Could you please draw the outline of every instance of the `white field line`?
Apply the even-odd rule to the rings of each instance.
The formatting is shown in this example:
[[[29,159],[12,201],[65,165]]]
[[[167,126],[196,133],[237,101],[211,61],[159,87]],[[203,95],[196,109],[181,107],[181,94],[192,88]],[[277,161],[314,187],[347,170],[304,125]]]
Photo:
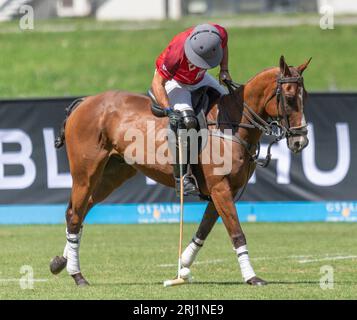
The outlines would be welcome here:
[[[292,259],[303,258],[314,257],[311,255],[290,255],[288,256],[284,256],[266,257],[254,257],[249,259],[253,261],[266,260],[285,260]]]
[[[24,279],[11,278],[5,279],[1,279],[0,277],[0,283],[3,282],[15,282],[24,281]],[[49,279],[26,279],[26,282],[45,282],[49,281]]]
[[[286,256],[266,257],[260,257],[250,258],[250,260],[254,261],[265,260],[269,260],[288,259],[303,258],[314,257],[310,255],[301,255],[299,256],[293,255],[291,256]],[[227,259],[215,259],[213,260],[197,261],[193,263],[193,265],[212,264],[221,263],[225,261],[227,261]],[[173,267],[177,265],[178,264],[161,264],[157,266],[163,268]]]
[[[272,260],[294,260],[297,262],[302,264],[315,262],[326,261],[342,260],[351,259],[357,259],[357,256],[353,255],[349,255],[343,256],[339,255],[333,256],[329,256],[329,254],[325,254],[323,258],[318,258],[318,256],[312,255],[292,255],[286,256],[264,257],[256,257],[250,258],[251,261]],[[227,261],[227,259],[216,259],[212,260],[199,261],[195,262],[192,264],[194,265],[215,264],[220,263]],[[161,264],[157,266],[161,268],[169,268],[177,266],[177,263],[173,264]]]
[[[215,259],[213,260],[199,261],[192,263],[195,265],[206,264],[210,264],[221,263],[225,261],[226,260],[220,259]],[[177,266],[177,262],[176,264],[162,264],[158,265],[158,267],[163,268],[173,267]]]
[[[307,263],[319,262],[324,261],[331,261],[340,260],[353,259],[357,259],[357,256],[353,255],[348,255],[350,256],[330,256],[322,258],[312,259],[307,259],[299,260],[298,262],[302,264]]]

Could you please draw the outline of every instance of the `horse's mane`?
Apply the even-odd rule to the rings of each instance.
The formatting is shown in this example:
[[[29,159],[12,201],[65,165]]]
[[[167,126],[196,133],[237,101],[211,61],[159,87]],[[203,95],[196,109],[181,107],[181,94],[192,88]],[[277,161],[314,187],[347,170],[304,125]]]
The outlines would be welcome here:
[[[239,96],[242,96],[242,99],[240,103],[240,107],[243,108],[243,99],[244,91],[247,85],[258,77],[263,75],[263,74],[273,70],[273,69],[277,69],[277,67],[267,67],[253,76],[244,84],[239,86],[235,91]],[[218,107],[218,112],[217,119],[218,123],[226,123],[230,121],[230,117],[228,113],[228,108],[220,108],[222,100],[227,98],[225,97],[230,96],[230,92],[226,95],[222,96],[219,100],[217,107]]]
[[[256,74],[247,81],[244,85],[246,85],[250,82],[254,80],[256,79],[254,78],[256,78],[264,73],[274,69],[277,69],[277,67],[268,67],[264,69]],[[291,70],[296,68],[295,67],[291,65],[287,66],[289,67],[290,71],[293,71]],[[295,71],[296,73],[296,70]]]
[[[245,85],[254,80],[256,79],[254,78],[256,78],[264,73],[273,69],[275,69],[278,67],[268,67],[264,69],[256,74],[248,80],[245,84]]]

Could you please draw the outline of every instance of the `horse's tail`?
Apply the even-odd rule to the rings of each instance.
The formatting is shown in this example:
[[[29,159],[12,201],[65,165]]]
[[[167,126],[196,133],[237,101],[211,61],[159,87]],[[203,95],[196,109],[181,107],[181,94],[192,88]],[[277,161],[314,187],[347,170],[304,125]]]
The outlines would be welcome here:
[[[55,140],[55,146],[58,150],[60,148],[64,145],[65,137],[65,129],[68,118],[73,111],[85,98],[83,97],[84,98],[79,98],[75,100],[65,109],[66,115],[66,116],[61,127],[59,135]]]

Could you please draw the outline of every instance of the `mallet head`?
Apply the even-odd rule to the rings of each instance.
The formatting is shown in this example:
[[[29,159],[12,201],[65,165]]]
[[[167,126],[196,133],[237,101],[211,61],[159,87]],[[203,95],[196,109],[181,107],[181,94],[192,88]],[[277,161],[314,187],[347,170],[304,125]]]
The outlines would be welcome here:
[[[168,287],[173,286],[180,285],[188,283],[191,283],[192,281],[192,277],[190,278],[185,279],[181,278],[178,278],[170,280],[168,280],[164,281],[164,287]]]

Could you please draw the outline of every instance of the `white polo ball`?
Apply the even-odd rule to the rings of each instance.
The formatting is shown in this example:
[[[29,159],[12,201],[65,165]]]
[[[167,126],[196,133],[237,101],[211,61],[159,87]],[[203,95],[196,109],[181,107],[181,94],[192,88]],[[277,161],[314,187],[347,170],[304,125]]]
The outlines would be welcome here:
[[[191,272],[189,268],[184,267],[184,268],[181,269],[179,273],[180,274],[180,278],[184,279],[188,279],[191,278]]]

